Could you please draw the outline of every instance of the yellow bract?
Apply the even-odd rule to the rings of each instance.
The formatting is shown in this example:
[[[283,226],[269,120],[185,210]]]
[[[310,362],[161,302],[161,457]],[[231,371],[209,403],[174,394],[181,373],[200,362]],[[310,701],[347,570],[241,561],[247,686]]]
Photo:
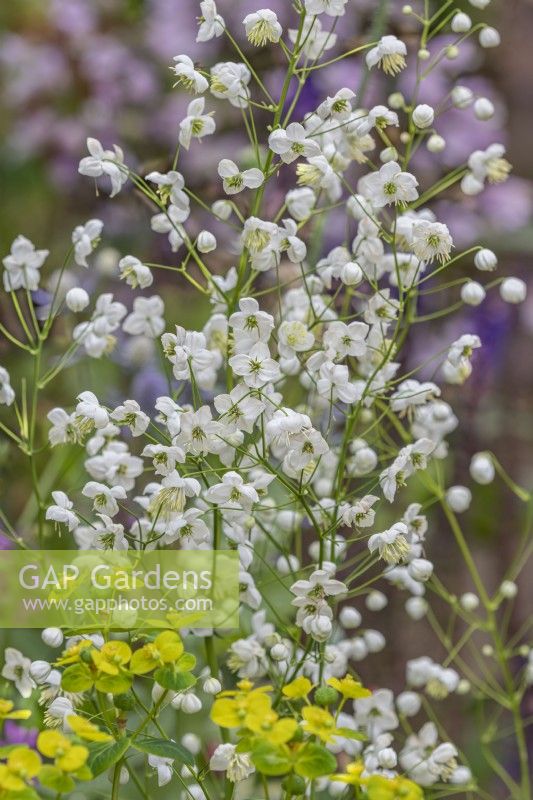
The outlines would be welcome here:
[[[184,651],[183,644],[178,634],[172,631],[164,631],[157,636],[154,641],[145,645],[140,649],[133,653],[131,660],[131,670],[136,674],[145,674],[160,666],[177,661]]]
[[[79,737],[87,741],[98,742],[103,742],[112,740],[114,738],[109,734],[100,730],[97,726],[81,716],[75,715],[71,715],[67,717],[67,722],[74,733]]]
[[[234,727],[247,727],[247,715],[259,716],[263,716],[269,713],[271,709],[271,701],[269,696],[261,689],[256,689],[246,692],[236,692],[233,697],[223,696],[218,696],[213,705],[211,713],[211,718],[218,726],[231,728]]]
[[[94,647],[93,642],[87,639],[83,639],[63,652],[61,656],[56,660],[56,665],[61,666],[66,666],[72,664],[77,663],[81,660],[83,652],[86,650]]]
[[[366,688],[359,682],[355,680],[350,674],[340,679],[333,677],[327,680],[327,684],[341,693],[345,699],[356,699],[371,696],[371,691]]]
[[[305,677],[299,677],[283,687],[282,691],[284,695],[290,699],[305,699],[313,687],[313,685],[309,679]]]
[[[89,751],[84,745],[75,745],[65,736],[58,731],[42,731],[37,738],[37,746],[40,752],[46,757],[55,759],[55,765],[65,772],[75,772],[81,768],[85,763],[89,755]]]
[[[291,718],[284,718],[280,719],[278,714],[271,709],[268,713],[259,715],[253,712],[246,715],[246,727],[261,739],[269,742],[275,745],[283,744],[289,741],[293,737],[298,725],[297,721]]]
[[[365,790],[365,797],[369,800],[423,800],[424,796],[422,788],[414,782],[400,775],[389,778],[381,775],[374,775],[363,777],[364,769],[364,764],[359,761],[347,765],[345,773],[332,776],[332,780],[339,781],[354,786],[362,786]]]
[[[31,711],[28,709],[13,710],[14,704],[12,701],[0,698],[0,719],[28,719],[31,715]]]
[[[100,672],[104,672],[109,675],[115,676],[119,674],[120,668],[127,664],[130,660],[132,655],[132,651],[127,643],[117,640],[113,640],[105,643],[100,650],[93,650],[91,654],[94,663]]]
[[[335,718],[326,710],[316,706],[310,705],[303,707],[302,712],[303,721],[302,725],[306,732],[318,736],[323,742],[332,742],[336,734],[336,727]]]
[[[6,764],[0,764],[0,787],[8,791],[12,791],[16,792],[24,789],[29,781],[37,775],[41,766],[41,760],[38,754],[34,751],[26,747],[20,747],[11,751]]]

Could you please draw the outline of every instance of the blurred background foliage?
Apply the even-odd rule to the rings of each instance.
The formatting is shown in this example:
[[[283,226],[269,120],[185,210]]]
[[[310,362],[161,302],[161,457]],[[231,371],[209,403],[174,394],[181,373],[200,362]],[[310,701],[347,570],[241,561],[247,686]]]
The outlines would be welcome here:
[[[119,257],[131,253],[149,262],[180,263],[161,237],[149,231],[149,211],[132,189],[113,201],[96,196],[93,184],[76,173],[87,135],[101,139],[106,147],[116,142],[140,172],[171,167],[180,122],[190,98],[172,87],[171,57],[185,52],[204,65],[239,58],[223,38],[201,45],[195,44],[197,0],[18,0],[0,3],[0,184],[3,198],[0,231],[2,257],[19,232],[51,251],[44,274],[45,286],[66,257],[73,227],[95,216],[105,221],[104,240],[87,273],[78,268],[76,280],[93,294],[107,289],[123,300],[116,268]],[[493,100],[497,113],[491,122],[479,123],[470,110],[450,110],[436,125],[449,144],[443,156],[443,168],[459,164],[475,149],[501,140],[514,167],[510,181],[475,198],[466,198],[453,188],[434,210],[450,226],[458,249],[479,241],[499,252],[501,274],[517,275],[529,283],[530,296],[520,308],[505,306],[493,292],[480,308],[466,308],[450,322],[443,317],[409,338],[406,363],[420,364],[441,338],[450,341],[466,331],[479,334],[485,347],[477,353],[473,376],[463,388],[448,387],[447,395],[460,419],[448,468],[455,483],[467,482],[469,457],[479,449],[492,449],[518,484],[533,487],[533,282],[531,278],[533,190],[531,68],[532,0],[493,0],[488,18],[502,33],[502,47],[481,54],[465,44],[456,62],[446,62],[427,83],[422,101],[441,97],[459,81]],[[158,351],[120,346],[110,360],[80,359],[50,386],[43,415],[54,404],[70,406],[77,392],[90,387],[111,405],[130,393],[148,406],[167,386]],[[476,487],[465,527],[490,588],[497,586],[523,521],[523,509],[504,486]],[[209,202],[220,196],[215,164],[223,155],[245,164],[250,155],[239,115],[217,104],[218,144],[195,144],[178,162],[192,188]],[[371,104],[409,83],[409,73],[385,84],[382,76],[364,76],[360,59],[348,59],[323,72],[318,70],[298,103],[295,118],[301,118],[333,90],[345,85],[359,91],[361,104]],[[374,685],[395,671],[400,685],[406,658],[429,652],[438,660],[441,654],[424,622],[407,626],[403,609],[390,606],[375,619],[391,644],[386,656],[375,657]],[[24,537],[30,530],[34,508],[26,502],[30,492],[25,457],[7,451],[5,440],[0,445],[0,503]],[[356,46],[373,26],[378,6],[392,31],[409,41],[413,24],[400,13],[402,1],[353,0],[336,31],[344,46]],[[210,310],[184,283],[159,271],[152,291],[164,297],[169,321],[200,330]],[[442,581],[458,594],[471,588],[445,525],[434,516],[430,548]],[[82,484],[82,454],[57,449],[42,466],[44,490],[78,490]],[[220,11],[242,40],[242,17],[262,4],[255,0],[217,0]],[[267,83],[275,92],[283,66],[279,53],[266,49],[254,55],[254,63],[267,69]],[[526,569],[510,630],[518,630],[530,613],[533,590]],[[232,264],[232,246],[200,213],[190,221],[193,233],[208,225],[222,238],[216,268],[222,273]],[[0,361],[11,373],[14,387],[26,371],[23,361],[0,341]],[[344,234],[331,217],[315,248],[317,256],[337,244]],[[473,706],[464,720],[466,748],[475,755],[476,732],[481,724]],[[267,1],[285,26],[293,13],[288,0]],[[433,167],[421,149],[417,167],[431,182]],[[43,651],[27,634],[18,636],[28,654]],[[59,322],[56,343],[58,353],[67,341],[70,331]],[[479,279],[471,261],[466,259],[457,273]],[[273,208],[288,187],[280,181]],[[8,307],[0,302],[0,315],[7,319]],[[465,1],[465,9],[475,17],[476,11]],[[208,109],[216,107],[212,97],[207,96]],[[448,297],[452,303],[458,293],[457,286]]]

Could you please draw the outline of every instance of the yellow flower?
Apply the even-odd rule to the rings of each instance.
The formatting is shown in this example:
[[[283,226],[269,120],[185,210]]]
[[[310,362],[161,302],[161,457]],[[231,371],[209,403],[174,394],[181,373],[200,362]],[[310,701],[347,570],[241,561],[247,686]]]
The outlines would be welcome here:
[[[15,704],[12,701],[0,698],[0,720],[7,719],[28,719],[31,715],[31,711],[27,709],[12,710]]]
[[[412,781],[402,776],[396,776],[392,778],[387,778],[383,776],[373,775],[366,780],[366,791],[368,800],[423,800],[424,795],[422,788]]]
[[[361,775],[364,769],[364,764],[360,761],[348,764],[346,768],[346,773],[334,775],[331,780],[333,780],[356,786],[364,782],[361,777]]]
[[[282,690],[283,694],[290,699],[305,699],[313,687],[313,685],[309,679],[305,677],[298,677],[290,683],[284,686]]]
[[[371,696],[371,691],[366,688],[359,682],[355,680],[352,676],[348,674],[343,678],[339,679],[334,677],[330,678],[327,682],[328,685],[334,688],[342,694],[345,699],[356,699]]]
[[[157,636],[153,642],[147,644],[140,649],[134,652],[131,661],[131,670],[136,674],[145,674],[160,666],[177,661],[184,651],[183,644],[178,634],[172,631],[164,631]]]
[[[263,717],[271,712],[271,699],[265,692],[264,687],[248,690],[248,685],[245,691],[229,692],[224,692],[217,696],[211,711],[211,718],[218,725],[222,727],[247,727],[247,719],[250,714],[256,717]]]
[[[105,643],[100,650],[93,650],[91,654],[94,663],[99,671],[114,676],[118,675],[121,667],[125,666],[130,660],[132,652],[129,646],[124,642],[118,640],[114,640]]]
[[[293,737],[298,725],[297,721],[291,718],[279,718],[279,715],[272,709],[266,713],[258,714],[253,711],[247,714],[245,720],[246,727],[254,733],[261,739],[269,742],[275,745],[285,744]]]
[[[37,775],[41,766],[41,760],[38,754],[34,751],[26,747],[18,747],[11,751],[6,764],[0,764],[0,787],[8,791],[18,792],[26,788],[28,782]]]
[[[114,738],[109,734],[100,730],[97,726],[88,720],[78,715],[71,715],[67,717],[67,721],[70,727],[75,734],[82,739],[93,742],[103,742],[110,741]]]
[[[304,721],[302,725],[306,732],[318,736],[322,741],[327,742],[333,741],[337,731],[335,720],[333,716],[325,709],[312,705],[302,708],[302,716]]]
[[[82,639],[76,644],[65,650],[55,663],[58,666],[65,666],[77,663],[82,659],[84,651],[94,647],[93,642],[87,639]]]
[[[64,772],[75,772],[81,768],[85,763],[89,754],[89,749],[82,745],[75,745],[65,736],[58,731],[42,731],[37,738],[37,746],[40,752],[45,756],[49,758],[53,758],[56,766]]]

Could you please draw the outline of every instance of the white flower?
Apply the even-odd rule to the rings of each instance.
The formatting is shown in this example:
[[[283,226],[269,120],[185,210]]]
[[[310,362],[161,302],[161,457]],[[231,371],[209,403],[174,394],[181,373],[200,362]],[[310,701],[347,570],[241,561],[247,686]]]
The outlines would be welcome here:
[[[215,397],[214,402],[215,407],[221,416],[220,419],[230,431],[241,430],[251,433],[259,416],[264,410],[265,404],[251,393],[249,388],[243,384],[239,384],[228,394],[220,394]]]
[[[259,497],[253,485],[245,484],[243,479],[237,472],[229,471],[223,475],[222,482],[211,486],[204,494],[206,500],[217,505],[222,505],[226,508],[241,508],[250,511],[254,503],[258,502]]]
[[[77,397],[78,402],[76,408],[76,414],[85,421],[92,421],[97,429],[106,427],[109,421],[109,416],[107,410],[103,408],[95,394],[89,391],[85,391],[80,393]]]
[[[139,259],[131,255],[127,255],[120,260],[118,265],[121,279],[125,279],[126,283],[133,288],[139,288],[144,289],[150,286],[153,282],[153,276],[149,267],[141,263]]]
[[[446,224],[424,220],[419,220],[413,225],[412,232],[412,249],[416,256],[422,261],[430,262],[436,259],[443,264],[448,259],[453,245],[453,241]]]
[[[379,498],[373,495],[368,495],[357,501],[353,506],[348,506],[342,510],[342,522],[347,525],[359,527],[370,527],[374,524],[375,514],[373,507]]]
[[[378,551],[381,558],[389,564],[396,564],[405,559],[409,551],[409,545],[407,539],[407,526],[403,523],[399,522],[394,524],[391,528],[381,533],[374,534],[369,538],[368,545],[370,552]]]
[[[400,166],[397,162],[393,161],[387,163],[380,168],[378,172],[368,175],[364,179],[364,193],[371,201],[375,209],[394,203],[407,203],[417,199],[418,195],[417,187],[418,183],[417,179],[410,173],[402,171]]]
[[[289,321],[285,320],[281,324],[278,330],[278,349],[281,356],[285,358],[289,358],[293,357],[295,352],[303,352],[308,350],[314,345],[314,336],[302,322],[298,321]]]
[[[148,765],[156,769],[158,786],[161,787],[167,785],[172,780],[173,774],[173,759],[167,757],[157,756],[150,754],[148,756]]]
[[[124,165],[123,152],[117,145],[113,145],[113,151],[103,149],[102,145],[97,139],[91,138],[87,138],[87,148],[90,154],[88,157],[84,157],[80,162],[78,170],[80,174],[95,178],[105,175],[109,177],[111,182],[111,197],[116,195],[127,181],[128,177],[127,169]]]
[[[344,15],[347,0],[304,0],[306,12],[310,15],[325,13],[330,16],[336,17]]]
[[[73,531],[79,523],[79,519],[73,511],[72,513],[73,504],[65,493],[61,491],[53,491],[52,495],[55,505],[48,506],[46,513],[46,519],[51,520],[59,524],[65,524],[68,528],[69,532]]]
[[[22,288],[35,292],[39,287],[40,269],[49,254],[49,250],[36,250],[32,242],[20,234],[12,243],[10,254],[3,259],[4,268],[3,279],[5,291],[13,291]]]
[[[186,117],[180,122],[179,143],[188,150],[192,138],[200,139],[215,132],[216,124],[211,114],[204,114],[205,102],[205,98],[197,98],[188,105]]]
[[[308,187],[302,187],[296,189],[290,190],[285,197],[285,202],[290,215],[295,219],[299,221],[304,221],[309,217],[316,204],[316,196],[313,190]]]
[[[156,514],[163,512],[164,516],[169,517],[175,513],[183,511],[187,497],[191,497],[198,496],[200,492],[200,484],[196,479],[190,478],[184,478],[175,470],[168,475],[164,477],[159,491],[153,498],[150,508],[151,513]]]
[[[105,353],[113,349],[116,339],[111,335],[119,326],[122,319],[127,313],[125,306],[119,302],[113,301],[113,294],[107,293],[99,296],[95,304],[94,312],[90,321],[81,323],[74,328],[73,339],[83,345],[88,355],[95,358],[99,358]]]
[[[144,433],[150,423],[150,419],[145,413],[141,411],[139,404],[135,400],[127,399],[123,405],[119,406],[111,413],[110,418],[122,426],[128,426],[133,436],[138,436]]]
[[[462,180],[461,187],[464,193],[468,195],[475,195],[482,191],[484,187],[485,181],[494,184],[506,181],[512,168],[511,164],[504,157],[506,152],[504,145],[496,143],[491,145],[485,150],[477,150],[472,153],[468,160],[469,173]]]
[[[223,159],[219,162],[218,171],[219,176],[223,178],[223,185],[225,193],[231,195],[236,194],[247,188],[257,188],[263,183],[264,177],[263,172],[256,168],[247,169],[241,172],[235,163],[229,159]]]
[[[101,512],[111,517],[115,516],[119,510],[117,499],[125,500],[127,496],[125,489],[121,486],[108,487],[104,484],[94,481],[88,481],[85,485],[82,491],[83,495],[93,500],[93,509],[98,512]]]
[[[329,118],[338,121],[345,121],[350,118],[352,111],[352,106],[351,101],[355,98],[355,94],[350,88],[342,88],[336,92],[335,96],[330,96],[318,106],[317,113],[321,120],[325,120]]]
[[[317,59],[330,49],[334,47],[337,41],[337,34],[323,30],[322,25],[319,19],[306,14],[300,36],[300,45],[303,55],[307,57],[309,61],[313,61]],[[298,29],[289,29],[289,39],[294,44],[298,41],[299,33]]]
[[[91,219],[83,225],[77,226],[72,233],[72,241],[74,245],[74,256],[76,263],[88,268],[87,257],[95,248],[98,245],[103,227],[103,222],[98,219]]]
[[[189,56],[183,54],[174,57],[175,64],[172,68],[178,80],[176,84],[182,85],[187,90],[197,94],[201,94],[207,90],[209,86],[208,80],[198,71],[194,68],[194,64],[192,60]]]
[[[36,685],[34,681],[30,676],[31,659],[27,658],[18,650],[11,647],[7,647],[4,652],[5,662],[1,675],[8,680],[13,681],[17,689],[23,698],[29,698]]]
[[[209,764],[211,770],[218,771],[225,771],[227,776],[228,780],[234,783],[244,780],[255,771],[255,769],[247,753],[238,753],[234,744],[220,744],[216,749],[211,757]]]
[[[348,324],[338,321],[329,323],[323,337],[323,344],[327,351],[331,353],[333,357],[342,359],[348,356],[361,356],[365,354],[366,350],[365,339],[369,330],[369,326],[361,322],[353,322]]]
[[[307,159],[307,164],[297,164],[298,185],[307,186],[316,190],[323,189],[327,194],[330,200],[334,202],[338,200],[342,193],[340,178],[338,177],[325,157],[320,155],[313,157]]]
[[[270,133],[268,141],[269,147],[272,151],[280,156],[282,161],[287,164],[291,163],[301,156],[308,158],[316,155],[320,155],[320,147],[316,140],[307,137],[305,128],[301,124],[293,122],[289,124],[285,130],[280,128],[275,130]]]
[[[132,335],[142,335],[151,338],[156,338],[162,334],[165,328],[165,321],[163,317],[164,311],[164,304],[162,299],[157,295],[148,298],[140,297],[134,298],[133,311],[126,319],[123,324],[123,330]]]
[[[245,28],[247,37],[251,44],[255,46],[263,46],[269,42],[277,43],[282,35],[282,28],[278,21],[276,14],[271,9],[261,9],[246,16],[243,21]]]
[[[224,19],[217,13],[217,9],[214,0],[203,0],[200,4],[201,15],[200,20],[200,26],[197,34],[196,41],[201,42],[209,41],[214,37],[220,37],[224,31],[225,25]]]
[[[248,353],[239,353],[231,357],[228,362],[234,373],[242,377],[247,385],[254,388],[261,387],[268,383],[275,381],[280,377],[279,366],[275,360],[271,357],[268,345],[262,342],[257,342]]]
[[[319,374],[319,378],[316,385],[317,390],[320,395],[333,401],[339,399],[345,403],[354,403],[358,395],[358,390],[356,386],[350,382],[348,366],[342,365],[338,365],[331,362],[326,362],[320,367]]]
[[[251,79],[251,74],[248,68],[242,63],[226,62],[220,62],[211,69],[211,78],[210,91],[216,97],[222,99],[227,99],[234,106],[238,108],[244,108],[248,107],[249,93],[248,85]]]
[[[0,404],[8,406],[12,404],[15,398],[15,393],[10,384],[10,375],[4,367],[0,367]]]
[[[366,62],[369,69],[377,65],[387,74],[391,75],[395,75],[405,68],[407,49],[405,43],[392,35],[386,35],[381,38],[377,46],[368,51],[366,55]]]

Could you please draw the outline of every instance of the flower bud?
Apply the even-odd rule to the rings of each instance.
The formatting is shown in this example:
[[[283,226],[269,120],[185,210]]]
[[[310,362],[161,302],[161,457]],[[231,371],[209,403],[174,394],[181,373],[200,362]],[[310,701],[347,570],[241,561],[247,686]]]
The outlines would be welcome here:
[[[491,119],[494,116],[495,110],[493,103],[489,99],[484,97],[480,97],[475,101],[474,106],[474,113],[477,119],[484,121]]]
[[[361,613],[355,608],[348,606],[344,606],[341,610],[339,616],[339,620],[343,628],[348,629],[358,628],[362,621]]]
[[[384,163],[397,160],[398,158],[398,152],[395,147],[387,147],[382,150],[379,155],[381,162]]]
[[[426,104],[420,104],[415,107],[412,116],[412,120],[417,127],[423,129],[430,127],[433,123],[434,119],[434,109],[430,106]]]
[[[388,98],[387,102],[389,107],[394,110],[399,110],[403,108],[405,104],[405,100],[403,94],[400,92],[393,92]]]
[[[421,707],[421,698],[417,693],[410,691],[405,691],[397,695],[396,702],[399,712],[403,715],[407,717],[415,716],[419,711]]]
[[[458,684],[456,691],[458,695],[465,695],[469,693],[471,689],[471,683],[466,679],[461,679]]]
[[[411,619],[417,621],[423,618],[427,612],[428,606],[427,601],[421,597],[410,597],[405,604],[406,611]]]
[[[368,654],[368,648],[363,638],[361,637],[357,637],[352,640],[351,644],[350,651],[351,658],[355,661],[361,661],[365,659]]]
[[[287,556],[280,556],[277,560],[276,564],[276,568],[279,573],[284,576],[288,575],[291,571],[296,572],[300,566],[298,558],[294,554],[290,554]]]
[[[366,606],[369,610],[377,612],[381,610],[387,606],[388,602],[386,595],[379,591],[373,589],[367,596],[365,602]]]
[[[315,703],[320,706],[327,706],[336,703],[339,697],[339,694],[335,688],[327,686],[321,686],[315,691],[314,698]]]
[[[270,653],[271,658],[275,661],[284,661],[289,657],[289,653],[288,649],[285,644],[281,643],[277,643],[271,648]]]
[[[445,149],[446,145],[446,140],[441,136],[437,134],[433,134],[427,139],[426,146],[429,152],[434,153],[440,153]]]
[[[64,638],[63,633],[60,628],[55,628],[51,627],[43,630],[41,636],[43,642],[50,647],[56,648],[60,647],[63,643]]]
[[[488,26],[480,30],[479,38],[479,42],[482,48],[493,48],[499,46],[501,42],[501,38],[499,33],[494,27]]]
[[[470,4],[474,7],[478,9],[484,10],[489,4],[491,0],[469,0]]]
[[[379,751],[377,755],[378,760],[381,767],[385,769],[394,769],[397,764],[397,757],[396,753],[393,748],[389,747]]]
[[[418,52],[418,58],[423,61],[427,61],[430,57],[430,51],[426,48],[420,48]]]
[[[367,647],[369,653],[374,653],[379,652],[383,650],[386,644],[386,640],[382,633],[378,631],[374,630],[366,630],[363,635],[364,641]]]
[[[199,712],[202,708],[202,702],[196,695],[190,692],[181,695],[177,695],[172,701],[172,705],[174,708],[178,708],[186,714],[194,714]],[[179,697],[179,705],[177,703]]]
[[[468,592],[463,594],[460,598],[460,604],[463,609],[468,612],[472,612],[478,608],[480,602],[478,596],[472,592]]]
[[[90,301],[88,293],[83,288],[75,287],[68,291],[65,299],[67,307],[74,312],[80,312],[86,308]]]
[[[491,271],[495,270],[498,264],[498,260],[497,257],[493,251],[487,248],[477,251],[474,257],[474,262],[477,269],[481,271]]]
[[[203,691],[208,694],[212,695],[216,695],[221,691],[222,687],[220,682],[216,677],[210,676],[204,681],[203,686]]]
[[[422,582],[428,581],[433,572],[433,564],[429,560],[422,558],[415,558],[408,564],[408,573],[414,580]]]
[[[192,733],[186,733],[181,739],[181,744],[194,755],[197,755],[201,750],[202,745],[200,738],[196,735]]]
[[[482,654],[486,657],[489,658],[493,656],[494,654],[494,648],[489,644],[484,644],[481,649]]]
[[[486,297],[486,293],[482,285],[476,281],[469,281],[463,285],[461,289],[461,298],[464,303],[471,306],[477,306],[481,304]]]
[[[448,45],[446,49],[446,57],[450,60],[454,60],[458,57],[460,52],[458,46],[456,45]]]
[[[482,485],[490,484],[494,480],[495,474],[495,470],[493,461],[489,453],[481,452],[474,455],[471,461],[469,470],[472,477],[476,482]]]
[[[215,236],[210,232],[206,230],[202,230],[198,235],[197,240],[197,246],[198,250],[202,253],[208,253],[216,249],[217,243]]]
[[[363,273],[360,266],[354,262],[349,262],[342,267],[340,276],[342,281],[345,285],[353,286],[359,284],[363,279]]]
[[[452,510],[456,513],[463,513],[468,509],[471,503],[472,497],[471,491],[467,487],[460,485],[455,485],[448,489],[445,496],[448,503]]]
[[[500,592],[502,596],[506,599],[513,599],[517,595],[518,589],[517,585],[512,581],[506,580],[502,582],[500,588]]]
[[[214,202],[211,207],[212,213],[220,219],[226,221],[231,215],[233,209],[230,201],[222,199]]]
[[[515,304],[523,302],[526,299],[527,289],[526,283],[522,279],[514,277],[504,279],[500,286],[500,296],[505,302]]]
[[[465,86],[461,85],[458,85],[452,90],[451,95],[453,104],[458,108],[466,108],[472,104],[474,97],[472,90]]]
[[[38,684],[44,683],[49,676],[52,668],[49,662],[42,660],[37,660],[32,662],[30,668],[29,673],[31,677]]]
[[[451,27],[453,32],[458,33],[464,33],[469,31],[472,25],[472,20],[466,13],[462,12],[457,12],[454,16],[451,23]]]

